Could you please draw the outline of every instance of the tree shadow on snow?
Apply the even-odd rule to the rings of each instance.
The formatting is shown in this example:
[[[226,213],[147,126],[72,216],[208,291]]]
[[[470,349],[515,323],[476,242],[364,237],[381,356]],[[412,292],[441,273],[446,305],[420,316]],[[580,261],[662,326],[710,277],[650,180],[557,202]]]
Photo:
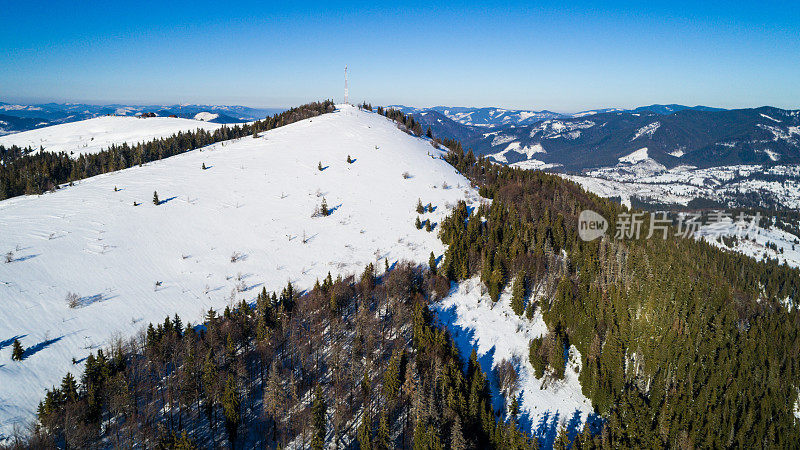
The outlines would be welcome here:
[[[53,339],[46,340],[25,349],[23,353],[22,359],[24,360],[32,356],[40,351],[57,342],[61,340],[65,336],[61,336]]]
[[[32,255],[27,255],[19,257],[15,257],[12,262],[22,262],[36,257],[40,255],[38,254],[30,254]]]
[[[159,205],[165,204],[177,198],[177,196],[173,196],[159,201],[158,204]]]
[[[78,307],[85,307],[95,303],[106,301],[117,297],[117,295],[106,296],[102,293],[98,293],[90,296],[83,297],[79,300]]]
[[[551,411],[546,411],[541,418],[537,427],[533,432],[533,436],[537,438],[540,448],[553,448],[553,444],[557,435],[559,419],[560,415],[557,411],[551,415]]]
[[[445,309],[437,309],[436,314],[438,322],[445,327],[456,345],[465,362],[464,371],[474,349],[478,357],[478,363],[486,376],[490,389],[492,400],[492,409],[496,411],[503,408],[503,397],[497,392],[496,383],[496,373],[493,369],[496,346],[492,346],[489,350],[481,354],[478,349],[478,343],[475,337],[476,333],[474,329],[462,327],[454,322],[457,320],[456,306],[455,305]],[[451,293],[458,288],[451,284]]]
[[[0,341],[0,350],[13,344],[14,340],[21,339],[27,336],[27,334],[23,334],[25,335],[17,335],[15,336],[2,341]]]
[[[265,284],[262,282],[251,285],[247,286],[246,286],[242,292],[247,292],[262,286]]]
[[[533,420],[531,415],[529,411],[525,410],[519,413],[516,419],[516,423],[518,424],[520,430],[524,430],[527,432],[533,428]],[[523,393],[521,390],[516,397],[519,406],[523,404]]]

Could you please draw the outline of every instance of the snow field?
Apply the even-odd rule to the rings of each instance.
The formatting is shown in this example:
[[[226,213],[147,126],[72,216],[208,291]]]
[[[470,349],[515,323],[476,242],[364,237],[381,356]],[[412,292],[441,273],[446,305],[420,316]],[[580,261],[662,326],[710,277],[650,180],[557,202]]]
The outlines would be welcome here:
[[[66,152],[74,157],[84,154],[98,153],[113,144],[120,145],[124,143],[131,145],[171,136],[181,131],[193,131],[199,128],[210,131],[220,128],[221,124],[203,122],[212,119],[204,118],[197,120],[163,117],[140,118],[128,116],[104,116],[86,120],[51,126],[0,137],[0,145],[7,147],[15,145],[24,148],[30,147],[37,150],[41,147],[50,152]]]
[[[129,337],[151,322],[162,322],[165,316],[179,314],[185,322],[198,323],[209,308],[222,309],[231,302],[252,301],[260,289],[280,290],[290,281],[299,289],[309,288],[330,271],[332,275],[358,273],[372,261],[381,272],[384,261],[408,260],[426,264],[431,250],[440,256],[445,248],[434,232],[415,229],[417,199],[434,204],[435,212],[418,215],[438,225],[458,200],[481,201],[466,179],[444,161],[428,141],[406,135],[386,118],[345,105],[335,112],[250,137],[220,143],[146,165],[94,177],[46,195],[17,197],[0,202],[0,253],[12,252],[12,263],[0,262],[0,295],[5,313],[0,316],[0,433],[9,433],[14,423],[31,420],[46,388],[57,385],[68,370],[78,376],[82,371],[81,360],[116,337]],[[29,351],[22,362],[11,361],[11,343],[17,337]],[[333,214],[326,217],[311,217],[324,198]],[[68,292],[79,294],[78,306],[72,309],[65,300]],[[153,191],[157,191],[162,204],[153,205]]]

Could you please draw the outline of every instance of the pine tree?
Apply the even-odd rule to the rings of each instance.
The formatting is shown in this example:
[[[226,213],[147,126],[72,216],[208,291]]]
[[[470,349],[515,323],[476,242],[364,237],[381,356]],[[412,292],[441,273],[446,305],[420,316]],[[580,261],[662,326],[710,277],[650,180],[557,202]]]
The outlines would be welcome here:
[[[467,444],[463,434],[463,427],[462,422],[459,415],[456,415],[451,426],[450,439],[450,448],[454,450],[464,450],[467,448]]]
[[[428,219],[427,221],[426,219],[425,229],[427,232],[431,232],[432,230],[432,225],[430,219]]]
[[[327,203],[325,198],[323,197],[320,208],[320,212],[322,216],[328,216],[330,213]]]
[[[318,169],[319,171],[323,171],[324,170],[322,165],[321,162],[321,160],[318,164]]]
[[[553,450],[565,450],[569,449],[571,445],[566,427],[560,426],[558,430],[557,436],[555,441],[553,445]]]
[[[516,417],[519,413],[519,404],[517,398],[518,397],[512,397],[512,401],[509,407],[509,414],[512,418],[516,418]]]
[[[359,446],[361,450],[373,450],[372,441],[371,418],[369,415],[368,411],[364,410],[363,415],[362,413],[361,423],[358,430],[358,436]]]
[[[160,203],[158,195],[156,191],[154,191],[153,202],[154,205],[159,205]]]
[[[114,192],[118,192],[118,190],[117,186],[114,186]]]
[[[426,133],[426,137],[432,139],[433,137],[432,132],[430,127],[428,127]]]
[[[418,215],[415,221],[415,225],[417,229],[421,229],[422,227],[422,223]]]
[[[418,199],[418,203],[416,207],[416,212],[419,214],[423,214],[425,211],[425,209],[422,203],[421,204],[421,199]]]
[[[379,426],[376,438],[374,445],[377,450],[388,450],[393,448],[391,440],[390,431],[391,431],[388,422],[386,411],[383,411],[380,416],[379,422]]]
[[[314,393],[314,399],[312,405],[313,435],[311,446],[316,450],[321,450],[325,447],[325,442],[327,418],[327,406],[323,394],[318,384]]]
[[[222,405],[225,418],[225,425],[231,447],[233,448],[241,418],[240,413],[240,400],[235,380],[233,375],[229,375],[226,382],[222,399]]]
[[[13,342],[12,355],[12,360],[18,361],[22,361],[24,354],[24,349],[19,340],[15,338]]]
[[[202,170],[206,170],[207,168],[204,162],[202,164]]]
[[[437,268],[436,258],[433,252],[431,252],[429,258],[429,268],[435,275]]]
[[[353,162],[353,160],[352,160],[350,155],[348,155],[347,158],[347,162],[350,164],[354,163]]]

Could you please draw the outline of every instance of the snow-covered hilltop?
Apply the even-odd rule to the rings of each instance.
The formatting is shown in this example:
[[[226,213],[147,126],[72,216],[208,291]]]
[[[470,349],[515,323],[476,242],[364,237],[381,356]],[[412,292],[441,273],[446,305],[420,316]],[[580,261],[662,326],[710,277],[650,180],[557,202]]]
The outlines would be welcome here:
[[[343,105],[340,110],[250,137],[224,142],[146,165],[98,176],[42,196],[23,196],[0,202],[0,250],[11,262],[0,262],[0,293],[4,311],[0,319],[0,432],[8,432],[15,421],[32,419],[46,388],[55,385],[68,370],[77,375],[82,371],[81,362],[92,351],[105,346],[114,336],[128,337],[148,324],[176,314],[197,324],[209,308],[222,309],[233,301],[252,300],[264,286],[268,291],[281,290],[289,281],[302,290],[328,274],[360,273],[366,264],[408,260],[426,263],[431,250],[440,255],[444,248],[435,233],[415,228],[417,200],[434,205],[434,212],[418,215],[436,225],[449,213],[449,207],[463,198],[472,204],[481,201],[466,179],[438,157],[442,154],[425,140],[409,136],[384,117]],[[90,151],[108,128],[91,129],[87,124],[120,121],[149,128],[145,131],[118,131],[112,139],[144,141],[158,134],[178,131],[153,128],[159,119],[112,118],[61,125],[72,130],[70,139],[57,140],[50,133],[51,146],[65,142],[89,144],[79,151]],[[10,361],[11,344],[16,337],[28,349],[22,362]],[[332,213],[325,217],[311,217],[324,199]],[[153,191],[157,191],[161,204],[153,204]],[[67,293],[78,294],[70,306]]]
[[[45,151],[58,152],[63,151],[75,157],[84,154],[96,153],[107,148],[113,144],[120,145],[124,143],[131,145],[171,136],[179,132],[200,129],[212,131],[222,126],[221,124],[207,122],[208,117],[202,117],[197,120],[169,117],[152,117],[142,118],[127,116],[105,116],[27,131],[0,137],[0,145],[7,147],[16,146],[24,148],[30,147],[37,150],[43,147]]]

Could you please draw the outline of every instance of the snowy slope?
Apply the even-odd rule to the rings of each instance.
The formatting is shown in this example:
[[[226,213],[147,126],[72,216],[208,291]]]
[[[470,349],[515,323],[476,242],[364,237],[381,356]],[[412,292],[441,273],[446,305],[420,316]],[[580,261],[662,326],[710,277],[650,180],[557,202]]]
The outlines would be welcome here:
[[[41,146],[48,151],[57,152],[64,151],[76,157],[82,154],[96,153],[114,144],[135,144],[173,135],[180,131],[188,131],[200,128],[212,131],[223,125],[198,120],[164,117],[138,118],[134,117],[105,116],[86,120],[51,126],[0,137],[0,145],[7,147],[15,145],[23,148],[30,147],[38,150]]]
[[[706,241],[717,247],[735,251],[759,260],[766,258],[777,260],[779,264],[786,264],[792,267],[800,268],[800,241],[797,236],[773,226],[765,228],[757,226],[744,225],[735,223],[735,218],[731,217],[718,222],[702,226],[695,237]],[[734,237],[738,238],[734,241],[726,243],[721,237]],[[775,244],[777,250],[768,247],[767,244]]]
[[[551,446],[559,426],[566,426],[571,433],[580,432],[583,424],[594,419],[590,400],[583,395],[578,378],[581,365],[581,356],[575,347],[571,346],[564,380],[537,379],[529,359],[529,340],[547,334],[547,326],[538,310],[530,321],[515,314],[510,306],[511,296],[509,287],[497,303],[492,302],[488,294],[482,293],[479,277],[462,282],[445,298],[431,307],[437,314],[440,322],[449,330],[465,359],[475,350],[482,368],[489,375],[495,410],[502,410],[502,398],[498,395],[494,379],[493,370],[503,359],[511,361],[515,355],[518,359],[518,389],[517,393],[520,409],[520,421],[522,428],[539,438],[543,449]]]
[[[440,255],[444,249],[435,232],[415,229],[417,198],[436,207],[435,212],[420,216],[439,223],[458,200],[481,201],[466,179],[455,171],[426,140],[410,137],[384,117],[346,106],[338,111],[250,137],[221,143],[146,165],[98,176],[46,195],[18,197],[0,202],[0,252],[13,251],[14,262],[0,264],[0,298],[3,304],[0,328],[0,432],[8,433],[14,420],[31,419],[45,389],[57,384],[68,370],[77,375],[83,368],[71,365],[116,336],[130,336],[152,321],[163,321],[166,315],[180,314],[184,321],[197,323],[208,308],[222,309],[232,301],[252,300],[263,285],[269,291],[282,289],[289,280],[303,290],[328,273],[360,273],[367,263],[405,259],[426,263],[431,250]],[[26,348],[33,348],[21,363],[10,360],[12,338],[19,337]],[[333,212],[329,217],[311,217],[324,196]],[[81,307],[70,309],[64,299],[69,290],[81,296]],[[156,189],[163,204],[156,206],[151,201]],[[345,162],[348,155],[355,159],[353,165]],[[237,293],[239,283],[248,290]],[[318,161],[327,168],[319,172]]]

